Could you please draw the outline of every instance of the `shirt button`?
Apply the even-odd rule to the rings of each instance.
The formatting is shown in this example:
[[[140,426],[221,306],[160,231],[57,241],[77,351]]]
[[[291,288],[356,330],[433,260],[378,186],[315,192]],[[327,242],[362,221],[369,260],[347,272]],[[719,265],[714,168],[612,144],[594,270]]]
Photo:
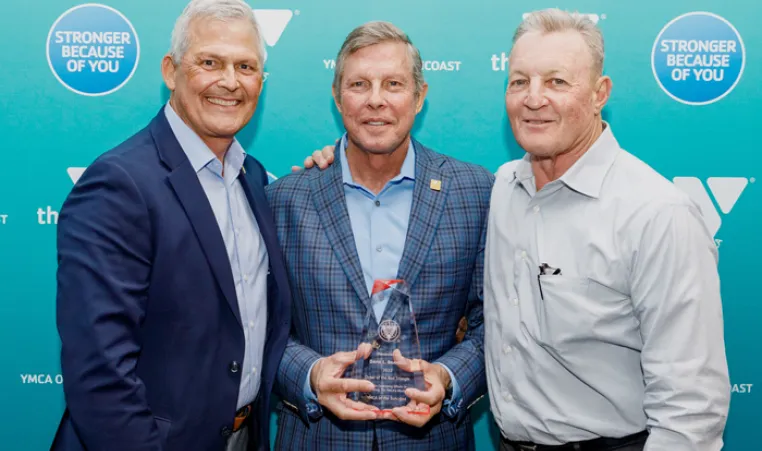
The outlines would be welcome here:
[[[249,322],[249,327],[253,329],[255,326],[254,322],[252,321]]]
[[[519,300],[516,298],[515,297],[512,301],[515,306],[517,306],[519,304]]]
[[[378,200],[377,200],[373,203],[375,203],[375,207],[376,205],[377,207],[381,205],[380,201]]]
[[[382,248],[383,247],[379,246],[377,248],[376,246],[376,251],[378,252],[382,252]]]
[[[521,254],[521,258],[525,260],[527,259],[527,255],[528,255],[526,251],[522,251]]]
[[[255,375],[257,371],[256,367],[255,366],[252,370],[252,374]]]
[[[533,209],[534,212],[537,213],[540,211],[540,207],[539,206],[535,206]]]
[[[504,353],[507,354],[511,352],[512,352],[512,350],[511,346],[507,345],[505,345],[503,349]]]
[[[510,393],[506,392],[503,395],[505,400],[508,402],[512,402],[514,398],[513,397]]]
[[[244,275],[243,278],[244,281],[248,281],[248,275]]]

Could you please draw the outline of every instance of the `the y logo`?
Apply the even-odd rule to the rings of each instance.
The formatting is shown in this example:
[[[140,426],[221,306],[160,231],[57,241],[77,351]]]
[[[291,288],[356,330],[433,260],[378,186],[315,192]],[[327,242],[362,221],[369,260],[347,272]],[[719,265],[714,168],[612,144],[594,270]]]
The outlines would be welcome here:
[[[715,202],[723,214],[728,214],[732,209],[750,181],[744,177],[711,177],[706,180],[708,191],[697,177],[674,177],[673,181],[675,185],[686,193],[700,208],[706,224],[710,232],[714,236],[720,228],[722,220],[709,194],[711,192]]]
[[[293,16],[293,11],[285,9],[281,10],[267,9],[254,9],[253,11],[256,18],[266,44],[271,47],[275,46]]]
[[[291,10],[283,9],[254,9],[253,11],[267,47],[271,47],[275,46],[294,14]],[[264,61],[267,61],[267,49],[265,49]],[[265,80],[269,74],[265,72],[264,74]]]
[[[86,167],[69,167],[68,169],[67,167],[67,172],[73,183],[76,184],[79,179],[82,175],[86,169]]]

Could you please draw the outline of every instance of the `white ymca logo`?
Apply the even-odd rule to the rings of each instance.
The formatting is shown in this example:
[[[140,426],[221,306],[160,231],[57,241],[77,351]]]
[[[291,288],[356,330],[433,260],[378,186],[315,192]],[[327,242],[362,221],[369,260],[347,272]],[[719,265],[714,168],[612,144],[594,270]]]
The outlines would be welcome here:
[[[79,179],[85,171],[86,167],[69,167],[68,169],[67,167],[67,172],[73,183],[76,184]]]
[[[291,10],[283,9],[253,9],[254,14],[266,44],[271,47],[275,46],[294,14]]]
[[[291,10],[285,9],[253,9],[254,14],[265,42],[268,47],[275,46],[294,14]],[[264,61],[267,62],[267,49],[265,49]],[[265,71],[264,76],[265,81],[269,74]]]
[[[699,178],[693,177],[673,177],[673,183],[690,197],[700,208],[706,225],[713,236],[718,232],[722,222],[721,218],[710,196],[710,192],[719,208],[723,214],[728,214],[732,209],[750,181],[744,177],[710,177],[706,180],[707,190]]]

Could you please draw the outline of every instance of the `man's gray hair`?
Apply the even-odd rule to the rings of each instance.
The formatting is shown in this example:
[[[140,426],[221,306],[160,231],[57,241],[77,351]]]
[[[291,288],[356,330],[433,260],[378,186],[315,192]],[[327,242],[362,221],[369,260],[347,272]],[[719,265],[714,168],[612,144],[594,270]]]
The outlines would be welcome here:
[[[209,18],[223,21],[243,19],[250,22],[256,36],[256,45],[259,56],[259,72],[263,70],[265,50],[261,32],[251,7],[242,0],[191,0],[187,5],[176,22],[172,33],[171,40],[170,54],[175,64],[179,64],[190,46],[190,24],[194,19]]]
[[[513,39],[514,44],[524,35],[530,32],[548,33],[570,31],[576,31],[581,35],[588,47],[592,57],[594,75],[598,76],[602,75],[604,59],[604,42],[602,34],[599,28],[587,15],[576,12],[572,13],[554,8],[531,12],[526,16],[515,32]]]
[[[341,86],[346,59],[359,50],[369,46],[386,42],[400,42],[406,45],[412,68],[412,72],[416,97],[420,95],[424,85],[423,64],[419,51],[412,43],[407,34],[390,22],[374,21],[362,25],[352,30],[343,43],[337,57],[333,82],[333,86],[338,102],[341,103]]]

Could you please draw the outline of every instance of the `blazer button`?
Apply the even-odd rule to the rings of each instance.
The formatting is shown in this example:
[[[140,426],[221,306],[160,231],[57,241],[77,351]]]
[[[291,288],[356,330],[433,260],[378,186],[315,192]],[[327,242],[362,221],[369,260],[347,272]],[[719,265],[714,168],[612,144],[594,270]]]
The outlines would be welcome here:
[[[236,361],[232,361],[229,366],[229,371],[232,373],[236,373],[240,370],[240,366],[238,362]]]
[[[230,427],[226,426],[224,427],[223,427],[221,431],[221,435],[226,438],[230,437],[232,434],[232,430]]]

